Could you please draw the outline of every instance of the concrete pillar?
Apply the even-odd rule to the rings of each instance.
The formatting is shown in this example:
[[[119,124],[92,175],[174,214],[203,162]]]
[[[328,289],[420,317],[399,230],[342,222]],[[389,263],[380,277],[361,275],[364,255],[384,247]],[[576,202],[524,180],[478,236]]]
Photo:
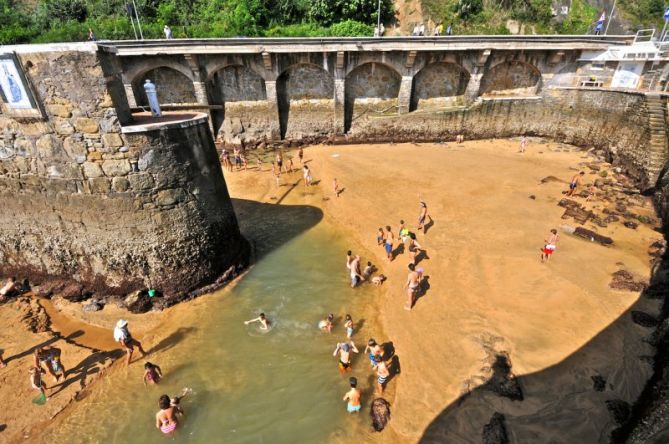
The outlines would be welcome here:
[[[481,67],[477,67],[475,72],[471,74],[467,87],[465,91],[465,100],[467,104],[473,102],[479,95],[480,84],[483,74],[483,70]]]
[[[344,133],[345,125],[345,78],[335,78],[334,83],[334,122],[333,126],[335,131],[335,134],[340,135]]]
[[[409,112],[412,93],[413,80],[413,76],[402,76],[398,97],[399,111],[400,115],[401,114]]]
[[[270,81],[265,81],[265,85],[267,101],[276,104],[277,100],[276,81],[274,80]]]
[[[133,108],[137,107],[137,102],[133,91],[132,84],[126,83],[124,83],[124,87],[126,94],[128,102],[129,108]]]

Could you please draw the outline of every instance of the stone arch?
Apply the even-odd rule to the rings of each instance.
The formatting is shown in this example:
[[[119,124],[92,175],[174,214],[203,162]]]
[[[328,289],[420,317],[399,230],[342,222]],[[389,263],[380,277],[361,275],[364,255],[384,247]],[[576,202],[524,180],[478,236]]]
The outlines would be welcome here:
[[[421,101],[434,101],[444,105],[456,97],[464,95],[470,78],[470,74],[465,68],[458,64],[451,62],[438,62],[426,65],[414,76],[410,106],[410,111],[416,110],[419,106]]]
[[[156,84],[158,99],[160,104],[184,104],[197,103],[197,100],[193,83],[192,78],[181,70],[177,70],[170,66],[158,66],[137,73],[132,82],[132,87],[136,102],[140,106],[148,106],[148,101],[143,86],[145,79],[149,79]]]
[[[499,63],[486,71],[481,80],[479,95],[533,95],[537,93],[541,86],[541,72],[533,65],[529,63],[517,60],[513,60]]]
[[[308,103],[313,100],[334,100],[334,80],[332,75],[320,66],[310,63],[298,63],[287,68],[278,76],[276,85],[281,139],[285,137],[288,130],[288,125],[291,106],[291,101],[300,101],[299,109],[308,112],[310,108],[318,107],[318,103]],[[322,122],[312,122],[317,124]]]
[[[265,84],[265,79],[253,70],[241,64],[234,64],[232,65],[226,65],[210,72],[207,78],[207,83],[209,87],[211,103],[220,104],[227,102],[254,101],[267,100]]]
[[[389,66],[378,62],[368,62],[358,66],[354,69],[350,71],[345,80],[345,115],[344,124],[346,133],[350,130],[357,101],[365,102],[370,100],[378,102],[394,100],[396,106],[401,82],[401,75],[396,70]]]

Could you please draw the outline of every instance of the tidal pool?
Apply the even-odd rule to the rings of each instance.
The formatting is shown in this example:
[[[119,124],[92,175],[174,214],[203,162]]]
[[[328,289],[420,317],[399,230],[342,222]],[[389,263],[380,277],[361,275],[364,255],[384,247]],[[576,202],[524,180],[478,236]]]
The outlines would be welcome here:
[[[315,443],[339,440],[354,433],[368,434],[373,375],[362,352],[369,336],[383,340],[374,311],[382,291],[367,283],[352,291],[345,267],[345,251],[354,246],[343,243],[343,237],[327,223],[321,223],[264,255],[235,286],[175,308],[168,316],[169,321],[153,346],[155,352],[127,368],[116,369],[98,382],[91,395],[74,405],[64,418],[48,428],[42,439],[51,443],[158,443],[168,441],[196,443]],[[186,386],[194,392],[182,401],[187,416],[175,434],[166,438],[156,429],[154,416],[158,409],[157,400],[161,394],[177,395]],[[354,356],[354,371],[343,378],[338,371],[336,358],[332,356],[337,342],[346,339],[342,320],[349,312],[356,324],[353,338],[361,353]],[[364,395],[362,413],[349,415],[342,400],[351,374],[357,376]],[[159,365],[165,376],[158,386],[143,387],[143,363],[147,360]],[[255,317],[263,311],[273,323],[271,331],[264,333],[255,325],[244,326],[244,321]],[[331,335],[321,332],[316,324],[330,312],[334,313],[336,324]]]

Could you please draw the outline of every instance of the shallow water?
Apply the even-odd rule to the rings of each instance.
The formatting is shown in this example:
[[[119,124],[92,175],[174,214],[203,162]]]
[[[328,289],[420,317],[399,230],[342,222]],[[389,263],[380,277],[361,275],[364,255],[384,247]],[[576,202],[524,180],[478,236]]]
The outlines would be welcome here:
[[[143,360],[139,360],[128,368],[118,369],[98,382],[93,393],[73,407],[71,412],[43,437],[51,443],[107,442],[116,443],[140,442],[147,443],[170,441],[196,443],[313,443],[330,441],[369,428],[368,411],[373,378],[362,352],[367,339],[378,331],[373,308],[382,292],[368,284],[351,291],[344,264],[345,246],[338,234],[324,222],[264,256],[235,287],[175,308],[170,315],[169,335],[153,344],[139,337],[155,350],[147,359],[161,367],[165,376],[158,386],[143,387]],[[339,374],[333,352],[337,342],[345,339],[343,316],[349,312],[357,325],[353,338],[362,353],[353,357],[354,371],[365,394],[362,413],[349,416],[341,399],[348,388],[347,379]],[[158,396],[164,393],[174,395],[186,386],[194,392],[183,400],[186,417],[173,437],[165,437],[154,427]],[[262,310],[274,324],[269,332],[263,332],[256,326],[245,326],[242,321],[256,317]],[[336,325],[331,335],[318,331],[317,322],[329,312],[335,313]]]

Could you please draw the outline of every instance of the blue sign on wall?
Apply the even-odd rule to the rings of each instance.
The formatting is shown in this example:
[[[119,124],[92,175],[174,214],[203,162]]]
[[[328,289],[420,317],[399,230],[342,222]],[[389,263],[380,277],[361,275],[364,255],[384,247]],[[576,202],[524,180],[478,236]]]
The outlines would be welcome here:
[[[663,16],[664,19],[669,19],[669,7],[665,8]]]

